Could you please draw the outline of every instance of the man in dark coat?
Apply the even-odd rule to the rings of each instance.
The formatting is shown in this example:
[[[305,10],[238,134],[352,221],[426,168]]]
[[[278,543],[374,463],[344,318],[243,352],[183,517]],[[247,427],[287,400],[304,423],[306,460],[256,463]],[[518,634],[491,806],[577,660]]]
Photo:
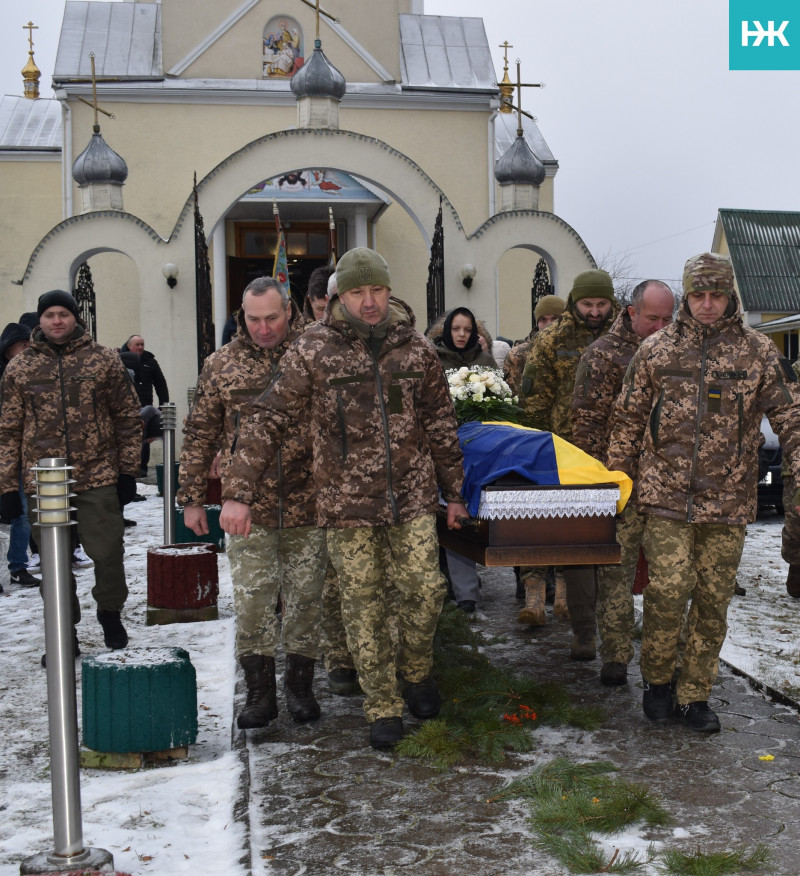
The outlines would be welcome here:
[[[169,393],[165,377],[154,355],[145,349],[145,343],[143,337],[135,334],[130,336],[120,349],[122,353],[130,352],[138,355],[140,360],[138,369],[133,369],[135,373],[135,387],[142,406],[153,405],[153,389],[156,391],[159,406],[169,401]]]

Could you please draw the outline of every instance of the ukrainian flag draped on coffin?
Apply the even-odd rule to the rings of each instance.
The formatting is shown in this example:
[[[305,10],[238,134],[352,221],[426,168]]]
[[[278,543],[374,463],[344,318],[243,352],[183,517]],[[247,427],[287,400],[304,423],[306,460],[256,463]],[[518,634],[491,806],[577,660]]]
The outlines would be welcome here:
[[[592,457],[554,434],[509,423],[490,423],[468,422],[458,428],[459,441],[464,455],[465,480],[462,494],[471,517],[477,516],[482,488],[506,474],[516,474],[538,485],[583,485],[615,483],[619,486],[620,496],[617,502],[617,514],[622,511],[632,492],[632,481],[626,474],[609,470]]]

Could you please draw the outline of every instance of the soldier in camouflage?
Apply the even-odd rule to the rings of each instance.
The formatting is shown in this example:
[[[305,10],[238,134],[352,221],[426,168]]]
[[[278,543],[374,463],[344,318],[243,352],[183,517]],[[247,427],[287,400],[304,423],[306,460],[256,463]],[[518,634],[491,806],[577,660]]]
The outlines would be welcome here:
[[[534,326],[526,340],[515,344],[504,360],[503,367],[504,378],[512,390],[513,394],[521,397],[527,395],[531,388],[529,384],[523,384],[523,373],[535,338],[539,331],[557,320],[564,310],[565,304],[564,300],[555,295],[547,295],[538,300],[534,310]]]
[[[32,468],[43,458],[65,458],[73,470],[77,534],[88,556],[94,561],[95,586],[92,591],[107,647],[123,649],[129,640],[120,616],[128,594],[124,568],[124,526],[120,507],[135,496],[142,440],[142,425],[139,400],[118,353],[95,342],[87,331],[73,296],[59,289],[44,293],[38,300],[39,327],[33,330],[29,346],[11,361],[4,372],[0,394],[0,489],[3,515],[12,518],[22,512],[18,478],[22,470],[26,494],[35,493],[36,481]],[[74,574],[72,578],[72,613],[74,625],[81,619]],[[80,652],[76,634],[73,641],[76,657]],[[35,500],[29,495],[28,506],[35,509]]]
[[[339,578],[344,626],[365,698],[364,709],[370,725],[370,744],[376,748],[392,748],[402,737],[403,697],[415,718],[433,718],[441,708],[438,691],[431,675],[433,638],[446,589],[439,570],[435,515],[439,502],[438,484],[447,507],[448,526],[455,528],[467,513],[460,496],[464,473],[454,411],[439,361],[431,344],[414,329],[414,316],[406,304],[390,295],[390,277],[385,260],[375,251],[359,247],[345,254],[337,266],[338,294],[332,298],[322,321],[311,326],[294,344],[281,362],[281,375],[263,395],[241,431],[229,478],[223,489],[222,526],[232,534],[248,535],[253,492],[284,433],[299,422],[315,436],[313,463],[319,525],[327,528],[328,551]],[[387,624],[389,577],[398,609],[400,641],[396,656]]]
[[[739,313],[732,266],[728,257],[706,252],[687,260],[683,277],[684,297],[676,322],[644,341],[629,365],[614,411],[614,424],[609,443],[607,467],[624,471],[634,480],[636,506],[646,517],[643,543],[651,580],[644,593],[641,669],[645,687],[642,709],[651,721],[666,723],[674,713],[671,690],[682,612],[690,597],[687,643],[675,693],[674,715],[697,732],[719,732],[720,722],[708,704],[727,627],[726,619],[745,536],[745,524],[756,517],[757,454],[762,414],[766,414],[780,439],[795,477],[800,473],[800,392],[796,375],[769,338],[744,325]],[[800,505],[800,491],[794,492],[792,506]]]
[[[563,313],[553,324],[545,328],[536,336],[523,375],[523,383],[531,388],[524,398],[524,405],[533,427],[551,432],[568,441],[572,438],[572,416],[571,405],[579,359],[584,349],[607,331],[619,311],[619,306],[615,300],[612,280],[607,272],[594,268],[576,276]],[[596,579],[594,566],[565,566],[563,572],[566,588],[566,601],[574,635],[570,649],[570,658],[576,660],[593,660],[596,655]],[[538,624],[543,622],[546,585],[543,568],[522,568],[521,575],[526,587],[526,603],[519,615],[520,622]]]
[[[526,340],[516,343],[503,361],[503,375],[514,395],[522,398],[530,392],[530,377],[523,381],[523,373],[535,338],[539,331],[557,320],[565,308],[565,301],[556,295],[546,295],[539,299],[534,309],[534,325]],[[516,581],[516,599],[525,599],[526,589],[521,577],[521,567],[515,565],[514,570]],[[559,580],[558,590],[565,594],[565,585],[560,567],[556,572]],[[559,609],[564,617],[568,616],[565,599],[559,599],[559,607],[563,601],[563,607]],[[547,598],[550,602],[554,597],[555,585],[551,592],[548,584]],[[540,620],[544,621],[544,612],[542,611]]]
[[[311,475],[311,430],[298,430],[285,434],[272,463],[252,485],[252,529],[248,538],[232,534],[228,545],[236,614],[236,655],[245,673],[247,700],[237,719],[239,728],[262,727],[277,716],[275,653],[282,636],[286,660],[284,681],[287,709],[296,722],[316,720],[321,714],[312,689],[315,662],[318,656],[321,595],[327,558],[324,532],[316,526],[315,497]],[[290,344],[302,334],[306,322],[286,292],[269,276],[253,280],[244,290],[235,339],[208,357],[199,379],[194,404],[185,424],[177,502],[184,506],[184,524],[198,535],[209,534],[204,504],[208,473],[217,453],[223,488],[227,483],[240,425],[251,403],[261,396],[280,372],[280,362]],[[274,614],[279,595],[284,599],[281,624]]]
[[[622,310],[607,333],[589,345],[582,354],[576,376],[572,407],[572,443],[605,465],[614,403],[621,388],[626,369],[642,340],[672,322],[675,308],[675,298],[669,287],[658,280],[645,280],[634,288],[629,305]],[[634,612],[632,590],[644,527],[644,516],[629,502],[617,524],[617,539],[621,548],[621,564],[597,566],[598,593],[597,618],[601,641],[601,683],[608,686],[624,684],[627,679],[627,666],[633,657]]]
[[[797,514],[792,502],[792,498],[800,483],[793,478],[790,467],[785,459],[782,466],[783,482],[783,502],[785,514],[784,526],[782,532],[782,544],[781,555],[783,560],[789,564],[786,583],[787,593],[794,598],[800,598],[800,515]],[[800,378],[800,360],[796,360],[792,367],[799,380]]]
[[[322,594],[322,612],[320,642],[324,657],[329,689],[335,695],[347,696],[361,691],[354,662],[348,647],[342,617],[338,578],[329,559]],[[303,312],[311,319],[317,321],[323,318],[328,301],[337,291],[335,268],[321,267],[314,270],[310,278]]]

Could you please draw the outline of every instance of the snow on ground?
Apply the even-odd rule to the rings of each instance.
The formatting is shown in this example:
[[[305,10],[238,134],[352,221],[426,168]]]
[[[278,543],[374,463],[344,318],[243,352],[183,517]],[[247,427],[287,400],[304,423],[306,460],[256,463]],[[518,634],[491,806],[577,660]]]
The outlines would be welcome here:
[[[738,582],[748,590],[745,596],[734,596],[728,616],[729,632],[720,657],[726,662],[796,702],[800,701],[800,647],[798,643],[798,628],[800,624],[800,601],[788,596],[785,585],[789,565],[781,559],[781,536],[783,517],[770,509],[760,516],[757,522],[748,526],[745,549],[738,576]]]
[[[219,621],[146,627],[147,550],[163,543],[163,504],[154,486],[139,484],[139,489],[149,500],[127,506],[124,514],[139,525],[126,530],[126,569],[130,594],[124,616],[132,648],[182,647],[188,651],[198,677],[198,736],[187,761],[164,768],[125,772],[85,769],[81,771],[82,831],[86,845],[111,850],[117,870],[133,874],[157,873],[232,874],[243,872],[236,864],[246,844],[242,824],[234,819],[233,807],[241,777],[241,762],[231,747],[234,682],[233,649],[234,627],[230,576],[226,555],[219,554]],[[20,860],[35,853],[53,850],[53,838],[46,701],[46,674],[39,662],[44,646],[42,603],[38,591],[5,584],[5,592],[0,595],[0,646],[4,658],[0,689],[0,721],[5,743],[0,752],[0,875],[18,874]],[[77,572],[83,618],[77,630],[84,656],[106,651],[90,593],[94,576],[91,568]],[[7,550],[7,527],[3,527],[2,552]],[[80,722],[80,675],[78,671],[78,714]]]
[[[81,770],[82,821],[85,844],[113,851],[116,869],[133,874],[244,874],[239,861],[248,841],[241,823],[234,818],[234,805],[243,776],[239,757],[231,746],[234,682],[232,597],[227,556],[219,555],[219,621],[146,627],[147,550],[163,541],[163,506],[154,486],[139,485],[149,500],[127,506],[126,515],[139,523],[126,531],[126,565],[131,593],[125,614],[133,648],[185,647],[197,671],[199,735],[187,762],[129,773],[89,769]],[[4,663],[0,680],[0,721],[4,743],[0,751],[0,876],[18,873],[21,859],[53,848],[46,704],[46,677],[38,662],[45,645],[39,592],[5,584],[5,592],[0,597],[0,645]],[[722,657],[780,692],[796,696],[800,690],[800,655],[796,641],[800,602],[785,595],[786,564],[779,558],[782,518],[772,513],[749,527],[739,579],[748,594],[734,598],[729,615],[730,631]],[[94,570],[88,569],[77,572],[83,613],[79,634],[84,656],[105,651],[90,594]],[[7,550],[7,526],[0,528],[0,549]],[[80,717],[80,679],[77,710]]]

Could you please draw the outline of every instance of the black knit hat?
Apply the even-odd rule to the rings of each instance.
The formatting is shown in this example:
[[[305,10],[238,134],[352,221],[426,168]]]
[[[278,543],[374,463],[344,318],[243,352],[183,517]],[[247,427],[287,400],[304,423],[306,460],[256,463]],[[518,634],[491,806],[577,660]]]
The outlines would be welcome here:
[[[78,303],[72,295],[62,290],[52,290],[41,295],[38,300],[37,312],[40,317],[48,309],[52,307],[63,307],[71,312],[77,319],[79,315]]]

